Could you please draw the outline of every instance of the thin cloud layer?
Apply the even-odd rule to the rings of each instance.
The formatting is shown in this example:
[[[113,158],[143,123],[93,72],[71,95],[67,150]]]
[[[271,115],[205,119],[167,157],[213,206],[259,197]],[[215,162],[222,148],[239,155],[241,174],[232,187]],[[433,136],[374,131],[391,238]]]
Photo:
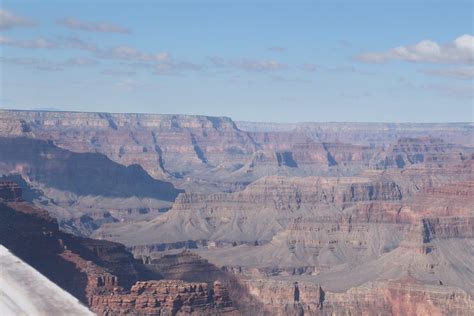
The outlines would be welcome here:
[[[11,29],[17,27],[31,27],[36,25],[36,23],[32,20],[28,18],[18,15],[6,10],[0,8],[0,30],[6,30]]]
[[[164,52],[160,53],[152,54],[142,52],[132,47],[125,45],[121,45],[123,46],[119,46],[109,49],[103,50],[98,53],[98,57],[108,59],[117,59],[134,61],[151,62],[162,62],[169,61],[171,57],[168,53]]]
[[[84,57],[79,57],[75,58],[70,58],[65,62],[64,63],[65,66],[76,67],[83,67],[94,66],[98,64],[98,61],[92,58]]]
[[[68,49],[83,50],[95,53],[96,57],[106,59],[126,60],[136,62],[168,62],[172,59],[169,54],[165,52],[153,54],[147,53],[126,45],[122,45],[107,49],[98,48],[94,43],[87,42],[77,37],[67,37],[45,38],[41,37],[28,40],[20,40],[0,35],[0,45],[8,46],[26,49]]]
[[[129,29],[125,28],[125,27],[105,22],[96,22],[84,21],[76,18],[68,17],[69,18],[64,18],[57,21],[58,25],[71,29],[93,32],[117,33],[130,33]]]
[[[163,63],[159,63],[154,69],[156,74],[160,75],[179,74],[184,71],[199,71],[201,68],[201,66],[193,63],[187,62],[177,62],[179,63],[171,62],[165,62]]]
[[[288,66],[279,62],[275,60],[267,60],[253,59],[247,58],[236,60],[227,60],[222,57],[216,56],[212,56],[207,58],[207,59],[211,66],[218,67],[229,67],[250,72],[267,72],[283,70],[288,68]]]
[[[44,38],[38,38],[30,40],[21,40],[13,39],[8,37],[0,36],[0,45],[11,46],[21,48],[29,49],[48,48],[46,49],[55,48],[56,44],[52,41],[48,39]]]
[[[10,46],[19,48],[28,49],[74,49],[90,51],[97,51],[96,45],[82,40],[78,38],[74,37],[58,37],[54,39],[50,39],[41,37],[29,40],[18,40],[3,36],[0,36],[0,45]]]
[[[400,46],[389,50],[385,52],[373,52],[364,54],[357,57],[359,61],[374,63],[384,63],[389,61],[396,60],[415,62],[438,63],[474,63],[474,36],[467,34],[457,37],[453,42],[447,44],[441,45],[434,41],[430,40],[423,40],[414,45],[408,46]]]
[[[20,66],[22,66],[26,68],[45,71],[60,71],[65,69],[63,68],[78,67],[88,67],[95,66],[99,63],[97,61],[91,58],[85,57],[78,57],[76,58],[70,58],[66,60],[62,61],[52,61],[44,59],[38,58],[0,58],[0,62]]]
[[[233,66],[242,70],[253,72],[260,72],[275,71],[282,70],[287,68],[287,66],[278,62],[274,60],[262,60],[246,59],[242,59],[232,63]]]
[[[53,71],[57,71],[62,69],[57,63],[49,61],[44,59],[32,58],[10,58],[2,57],[1,59],[0,57],[0,62],[7,64],[10,64],[18,66],[22,66],[26,68],[34,69],[39,70]]]

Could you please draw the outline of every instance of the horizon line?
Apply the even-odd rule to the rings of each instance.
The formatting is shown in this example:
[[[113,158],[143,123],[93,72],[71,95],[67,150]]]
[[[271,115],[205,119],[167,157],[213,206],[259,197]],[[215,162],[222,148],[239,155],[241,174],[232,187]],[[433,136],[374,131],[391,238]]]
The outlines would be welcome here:
[[[258,121],[236,120],[229,116],[223,115],[190,114],[180,113],[162,113],[140,112],[118,112],[96,111],[63,110],[59,109],[22,109],[0,108],[0,111],[21,112],[39,112],[62,113],[78,113],[101,114],[114,114],[137,115],[150,115],[173,116],[192,116],[197,117],[220,118],[230,119],[232,122],[239,123],[273,124],[284,125],[313,124],[313,123],[330,124],[420,124],[418,125],[427,124],[454,124],[473,125],[474,121],[462,121],[430,122],[404,121],[327,121],[308,121],[288,122]]]

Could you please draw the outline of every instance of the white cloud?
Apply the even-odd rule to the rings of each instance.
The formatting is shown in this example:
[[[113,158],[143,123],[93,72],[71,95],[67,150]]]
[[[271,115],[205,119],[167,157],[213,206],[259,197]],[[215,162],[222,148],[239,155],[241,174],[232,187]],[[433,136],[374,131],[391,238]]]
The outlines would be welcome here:
[[[78,67],[83,67],[94,66],[98,64],[97,60],[96,60],[92,58],[84,57],[79,57],[75,58],[70,58],[63,63],[65,66]]]
[[[382,63],[394,60],[398,60],[414,62],[447,63],[474,63],[474,36],[466,34],[457,38],[452,42],[447,44],[441,45],[434,41],[430,40],[423,40],[414,45],[406,46],[400,46],[389,50],[385,52],[373,52],[364,54],[357,57],[357,59],[364,62],[377,63]]]
[[[193,63],[187,62],[180,62],[176,63],[172,62],[165,62],[163,63],[159,63],[159,64],[155,66],[154,71],[155,69],[155,74],[163,75],[164,74],[168,75],[171,74],[178,74],[184,71],[197,71],[201,69],[201,66]]]
[[[9,37],[0,36],[0,45],[10,46],[22,48],[30,48],[34,49],[41,48],[55,48],[56,45],[51,40],[43,38],[38,38],[31,40],[19,40],[8,38]]]
[[[98,53],[98,57],[110,59],[117,59],[137,61],[150,62],[162,62],[169,61],[171,58],[169,54],[165,52],[161,53],[151,54],[142,52],[136,49],[126,45],[121,45],[123,46],[118,46],[110,49],[104,50]]]
[[[31,69],[47,71],[60,71],[65,69],[63,68],[74,67],[88,67],[97,65],[99,63],[97,61],[91,58],[86,57],[70,58],[66,60],[62,61],[52,61],[44,59],[36,58],[13,58],[1,57],[0,62],[5,63],[21,66]]]
[[[2,57],[1,59],[0,57],[0,62],[19,66],[23,66],[23,67],[32,69],[50,71],[57,71],[62,70],[62,67],[57,63],[45,60],[46,59],[30,58],[10,58]]]
[[[232,65],[235,67],[247,71],[254,72],[258,72],[275,71],[282,70],[287,68],[287,66],[278,62],[274,60],[261,60],[247,59],[244,59],[233,62]]]
[[[169,54],[165,52],[152,54],[143,52],[130,46],[124,45],[106,49],[99,49],[95,44],[88,42],[76,37],[37,38],[29,40],[22,40],[14,39],[0,35],[0,45],[9,46],[26,49],[72,49],[89,51],[95,53],[96,57],[106,59],[126,60],[134,62],[142,62],[146,63],[155,62],[170,62],[171,58]]]
[[[59,37],[57,38],[58,48],[69,49],[76,49],[89,51],[94,52],[98,50],[97,46],[95,44],[88,42],[82,40],[76,37]]]
[[[28,18],[17,15],[9,11],[2,9],[0,9],[0,30],[7,30],[16,27],[31,27],[35,25],[36,25],[36,23]]]
[[[450,68],[432,69],[422,69],[421,72],[428,75],[435,76],[447,77],[466,80],[472,80],[474,77],[474,66],[469,66],[465,67]]]
[[[0,36],[0,45],[10,46],[15,47],[27,49],[74,49],[90,51],[97,51],[96,45],[82,40],[78,38],[74,37],[58,37],[54,39],[42,38],[42,37],[34,39],[28,40],[18,40],[3,36]]]
[[[225,67],[230,70],[231,68],[243,70],[250,72],[269,72],[283,70],[288,68],[288,66],[279,62],[275,60],[257,59],[246,58],[235,60],[227,60],[222,57],[216,56],[212,56],[207,58],[211,66],[218,67]]]
[[[83,21],[76,18],[69,17],[58,20],[58,24],[62,26],[67,28],[80,30],[92,32],[99,32],[122,33],[129,33],[130,31],[126,28],[122,26],[112,24],[105,22],[97,22]]]
[[[376,74],[373,72],[368,71],[364,70],[361,70],[352,65],[341,65],[334,67],[320,66],[319,69],[326,71],[330,73],[341,74],[353,74],[367,76],[372,76]]]

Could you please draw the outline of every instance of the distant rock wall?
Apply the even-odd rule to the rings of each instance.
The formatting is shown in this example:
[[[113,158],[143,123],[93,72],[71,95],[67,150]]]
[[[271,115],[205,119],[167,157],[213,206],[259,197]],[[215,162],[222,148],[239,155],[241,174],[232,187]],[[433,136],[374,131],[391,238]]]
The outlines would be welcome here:
[[[263,303],[260,315],[348,315],[392,315],[396,316],[409,315],[470,315],[474,310],[474,299],[464,292],[457,289],[448,287],[443,289],[437,287],[418,284],[409,278],[398,281],[389,281],[370,283],[363,286],[351,289],[344,293],[325,291],[318,284],[306,282],[278,281],[264,279],[248,280],[240,281],[248,288],[250,293],[259,299]]]
[[[67,112],[15,111],[0,110],[0,137],[27,137],[51,141],[59,147],[80,153],[92,152],[104,154],[110,159],[126,166],[137,164],[141,166],[155,179],[170,179],[178,183],[189,177],[199,176],[201,183],[211,187],[228,179],[224,188],[229,189],[238,181],[281,172],[290,172],[296,175],[307,175],[328,172],[328,168],[335,167],[347,173],[370,167],[383,168],[404,166],[425,161],[444,161],[445,151],[437,151],[448,146],[438,143],[412,141],[414,137],[426,137],[460,145],[473,145],[474,129],[470,123],[422,124],[349,123],[306,123],[291,125],[291,128],[268,128],[275,131],[257,131],[253,123],[239,123],[240,128],[229,118],[221,117],[178,115],[97,113]],[[401,137],[405,140],[392,148],[387,148],[391,144],[396,144]],[[230,174],[236,180],[229,181]]]

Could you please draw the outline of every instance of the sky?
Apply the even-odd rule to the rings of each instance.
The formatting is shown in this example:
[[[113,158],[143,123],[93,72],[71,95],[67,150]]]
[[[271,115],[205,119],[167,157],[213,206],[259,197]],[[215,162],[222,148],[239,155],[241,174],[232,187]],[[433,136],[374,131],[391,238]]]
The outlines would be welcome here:
[[[228,1],[145,1],[97,0],[93,1],[1,0],[0,5],[0,109],[52,109],[72,111],[127,112],[227,116],[237,120],[275,122],[339,121],[386,122],[474,122],[474,6],[472,1],[401,0],[357,1]]]

